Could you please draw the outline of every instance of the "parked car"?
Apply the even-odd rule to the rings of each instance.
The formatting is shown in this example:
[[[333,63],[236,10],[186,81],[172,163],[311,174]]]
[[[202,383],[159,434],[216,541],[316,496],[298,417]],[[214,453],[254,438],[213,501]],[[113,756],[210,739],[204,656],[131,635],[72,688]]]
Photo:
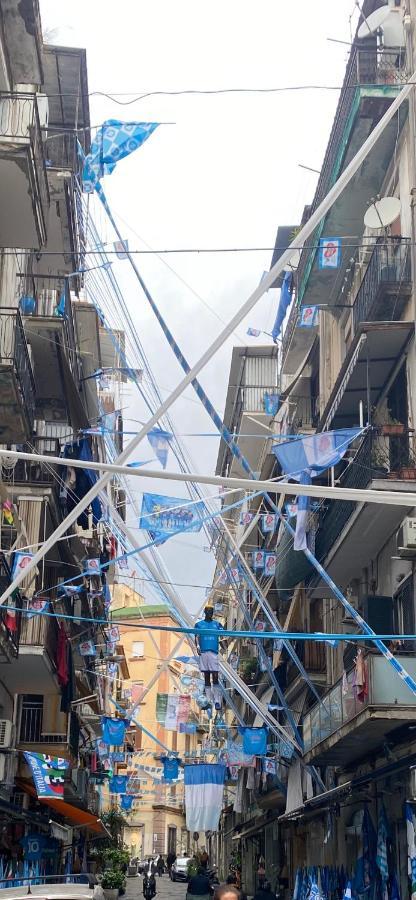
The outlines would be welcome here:
[[[192,857],[178,857],[173,864],[171,868],[170,877],[173,882],[180,881],[188,882],[188,865]]]

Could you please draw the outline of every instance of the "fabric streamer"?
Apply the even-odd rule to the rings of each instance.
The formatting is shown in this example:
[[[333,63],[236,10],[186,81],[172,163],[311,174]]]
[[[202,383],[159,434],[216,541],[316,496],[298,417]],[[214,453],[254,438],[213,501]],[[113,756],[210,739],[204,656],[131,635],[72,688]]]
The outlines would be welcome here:
[[[139,522],[139,527],[148,532],[152,539],[156,537],[168,537],[179,530],[185,529],[189,532],[199,532],[203,524],[204,502],[200,501],[192,504],[187,500],[155,494],[143,493],[141,516]]]
[[[243,738],[243,752],[248,755],[264,756],[267,751],[267,736],[268,732],[266,728],[239,727],[239,732]]]
[[[155,428],[148,432],[147,437],[152,448],[155,452],[157,458],[161,464],[163,469],[166,469],[168,457],[169,445],[173,438],[172,433]]]
[[[283,279],[280,295],[276,318],[273,328],[272,333],[273,342],[276,343],[281,331],[282,327],[287,311],[292,299],[293,281],[293,277],[292,272],[286,272]]]
[[[186,826],[189,832],[217,831],[223,803],[223,792],[225,779],[226,767],[221,764],[201,764],[197,765],[184,765]]]
[[[112,173],[118,161],[129,155],[141,146],[158,126],[159,123],[131,122],[122,122],[118,120],[108,120],[97,130],[95,138],[92,143],[90,153],[85,157],[82,176],[82,183],[83,191],[88,193],[97,189],[97,184],[104,175]]]

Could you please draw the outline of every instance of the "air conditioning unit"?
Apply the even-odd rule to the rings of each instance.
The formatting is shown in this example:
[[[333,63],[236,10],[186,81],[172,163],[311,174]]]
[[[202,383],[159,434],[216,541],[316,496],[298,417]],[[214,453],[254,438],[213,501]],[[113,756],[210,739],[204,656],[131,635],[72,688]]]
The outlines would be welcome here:
[[[397,539],[397,547],[399,555],[405,558],[407,557],[412,558],[416,556],[416,518],[412,517],[406,517],[403,522],[398,532]]]
[[[13,724],[11,720],[4,719],[0,719],[0,749],[7,749],[11,748],[13,741]]]

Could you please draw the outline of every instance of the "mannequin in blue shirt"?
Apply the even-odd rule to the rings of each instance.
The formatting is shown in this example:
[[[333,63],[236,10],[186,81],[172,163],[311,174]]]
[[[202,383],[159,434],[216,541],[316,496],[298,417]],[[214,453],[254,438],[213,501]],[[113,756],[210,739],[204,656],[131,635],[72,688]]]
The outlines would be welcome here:
[[[207,634],[206,631],[222,631],[222,625],[213,618],[213,607],[207,606],[204,611],[204,619],[197,622],[195,626],[199,633],[195,635],[200,657],[200,668],[204,676],[206,696],[213,704],[217,710],[221,709],[222,700],[218,677],[219,667],[218,655],[219,651],[219,635],[215,634]]]

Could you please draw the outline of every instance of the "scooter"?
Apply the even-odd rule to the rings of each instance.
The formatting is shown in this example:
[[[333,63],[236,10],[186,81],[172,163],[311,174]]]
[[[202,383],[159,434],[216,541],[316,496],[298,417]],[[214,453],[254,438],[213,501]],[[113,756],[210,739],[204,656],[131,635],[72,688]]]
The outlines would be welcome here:
[[[147,900],[153,900],[157,893],[156,886],[156,882],[155,878],[153,874],[147,874],[144,876],[143,889],[143,897]]]

